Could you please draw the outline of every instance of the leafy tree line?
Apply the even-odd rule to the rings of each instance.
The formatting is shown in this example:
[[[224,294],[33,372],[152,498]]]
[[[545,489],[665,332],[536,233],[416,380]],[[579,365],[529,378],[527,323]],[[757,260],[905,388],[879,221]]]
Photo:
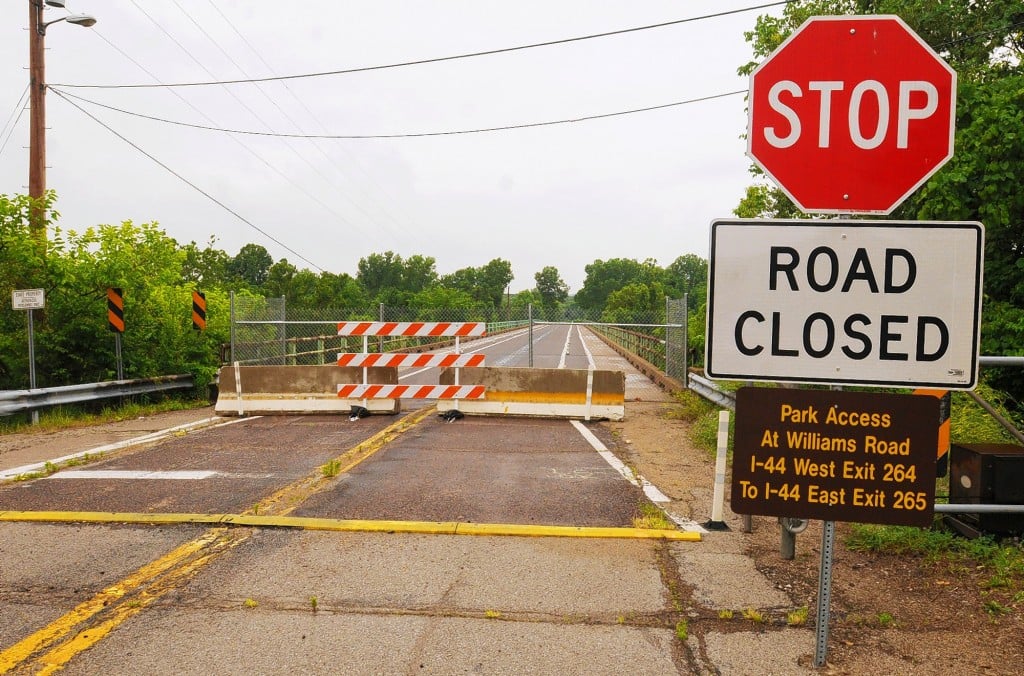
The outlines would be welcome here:
[[[123,288],[125,327],[121,345],[126,379],[191,372],[203,387],[219,365],[220,347],[230,341],[230,293],[257,298],[285,297],[289,314],[301,310],[335,310],[375,316],[378,305],[418,310],[416,316],[444,318],[453,309],[475,319],[524,318],[530,304],[537,320],[588,319],[629,323],[662,323],[665,316],[665,297],[692,293],[703,297],[707,263],[695,255],[682,256],[664,270],[651,261],[616,259],[588,264],[584,288],[573,297],[556,267],[546,266],[534,275],[535,287],[511,295],[512,264],[498,257],[479,267],[469,267],[439,275],[434,257],[415,255],[403,257],[390,251],[371,254],[359,261],[355,275],[297,268],[284,258],[275,262],[264,247],[246,243],[234,257],[216,247],[214,238],[202,247],[194,242],[181,246],[154,223],[93,226],[79,232],[60,227],[52,191],[41,201],[50,217],[47,241],[34,240],[28,226],[32,201],[25,195],[0,195],[0,293],[10,299],[12,290],[42,288],[46,295],[46,309],[33,311],[37,387],[42,387],[112,380],[117,372],[114,335],[107,326],[106,288]],[[28,346],[26,310],[14,311],[8,302],[0,312],[0,390],[28,388]],[[191,292],[198,289],[206,295],[207,321],[204,332],[192,328]]]
[[[889,216],[895,220],[980,221],[985,225],[984,284],[981,354],[1024,355],[1024,189],[1024,25],[1024,6],[1017,0],[952,0],[940,3],[930,0],[806,0],[787,4],[780,17],[761,16],[746,37],[755,59],[738,70],[747,75],[811,15],[897,14],[958,72],[955,148],[951,161]],[[761,180],[750,186],[735,211],[738,216],[756,218],[794,218],[804,216],[781,190],[766,181],[761,171],[753,166],[751,172]],[[982,375],[997,388],[1013,396],[1019,410],[1024,402],[1024,376],[1019,368],[983,369]]]

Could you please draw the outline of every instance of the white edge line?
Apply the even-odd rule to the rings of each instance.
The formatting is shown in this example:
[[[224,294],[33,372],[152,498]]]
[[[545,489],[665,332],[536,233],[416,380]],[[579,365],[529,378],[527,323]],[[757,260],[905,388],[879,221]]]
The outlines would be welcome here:
[[[20,475],[43,470],[47,463],[57,464],[89,455],[109,452],[160,439],[180,431],[191,431],[198,428],[209,426],[222,418],[212,417],[201,420],[176,426],[130,439],[125,440],[49,460],[0,471],[0,480],[15,478]],[[257,418],[261,416],[251,416],[244,418],[234,418],[212,426],[219,427]]]
[[[684,531],[704,533],[709,532],[694,521],[679,517],[668,512],[665,507],[671,500],[655,486],[641,476],[637,476],[612,453],[606,447],[591,431],[578,420],[569,421],[577,430],[606,461],[614,469],[633,485],[641,487],[645,495],[675,523]]]

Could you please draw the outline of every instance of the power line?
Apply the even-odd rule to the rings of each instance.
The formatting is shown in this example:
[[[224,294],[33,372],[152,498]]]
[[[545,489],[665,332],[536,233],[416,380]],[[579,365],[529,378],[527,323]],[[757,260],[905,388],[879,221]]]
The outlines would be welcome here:
[[[277,75],[274,69],[263,56],[261,50],[257,49],[220,8],[216,0],[206,1],[271,74]],[[290,82],[284,81],[280,84],[289,95],[309,116],[315,123],[315,127],[326,134],[327,128],[320,118],[292,88]],[[375,182],[371,174],[362,164],[356,154],[349,151],[346,146],[337,144],[333,146],[345,155],[349,166],[354,166],[362,172],[363,177],[370,185],[384,192],[384,188]],[[315,142],[313,146],[336,171],[350,181],[352,185],[358,189],[346,168],[325,151],[321,144]],[[366,191],[360,190],[361,195],[366,199],[399,229],[405,227],[387,208]],[[303,130],[300,125],[286,115],[298,129]],[[408,221],[408,214],[403,214],[404,220]],[[250,75],[242,71],[247,77]]]
[[[122,88],[191,87],[281,81],[339,75],[437,63],[559,45],[661,28],[759,10],[789,4],[796,0],[783,0],[765,4],[642,26],[549,41],[447,56],[387,64],[301,74],[255,78],[198,82],[165,83],[157,85],[146,83],[119,85],[79,84],[60,84],[56,86],[70,88],[94,88],[113,89]]]
[[[6,136],[0,146],[0,154],[2,154],[14,131],[25,109],[25,103],[29,91],[30,85],[27,84],[20,97],[2,129],[7,131]],[[11,125],[8,131],[8,124]],[[0,130],[0,134],[4,133]],[[13,118],[13,123],[10,122]]]
[[[320,273],[326,272],[307,258],[290,247],[204,190],[176,171],[100,120],[59,91],[53,90],[55,94],[65,100],[72,106],[143,155],[229,213],[239,220],[307,263]]]
[[[50,89],[59,93],[62,97],[71,98],[99,107],[131,116],[177,126],[233,134],[270,137],[313,139],[389,139],[433,137],[484,133],[559,125],[621,116],[652,111],[718,99],[748,93],[746,89],[733,91],[662,104],[627,110],[564,119],[459,130],[380,134],[293,134],[224,128],[177,121],[122,109],[62,91],[54,85],[49,85]]]

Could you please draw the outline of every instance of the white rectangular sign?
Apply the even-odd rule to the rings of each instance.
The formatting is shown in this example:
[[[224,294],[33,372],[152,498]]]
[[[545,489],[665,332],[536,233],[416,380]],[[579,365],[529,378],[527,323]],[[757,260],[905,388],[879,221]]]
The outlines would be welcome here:
[[[711,230],[705,369],[709,377],[721,379],[969,389],[976,385],[981,306],[984,227],[978,222],[933,222],[818,220],[714,220]]]
[[[45,294],[44,289],[26,289],[24,290],[16,290],[12,291],[12,308],[16,310],[41,309],[45,307]]]

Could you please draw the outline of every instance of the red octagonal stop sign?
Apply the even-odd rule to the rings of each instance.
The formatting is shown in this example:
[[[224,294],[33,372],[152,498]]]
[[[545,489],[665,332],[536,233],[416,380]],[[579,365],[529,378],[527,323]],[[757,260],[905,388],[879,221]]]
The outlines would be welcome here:
[[[811,17],[751,74],[749,99],[748,154],[805,213],[889,213],[953,156],[956,73],[897,16],[848,16],[844,17]]]

